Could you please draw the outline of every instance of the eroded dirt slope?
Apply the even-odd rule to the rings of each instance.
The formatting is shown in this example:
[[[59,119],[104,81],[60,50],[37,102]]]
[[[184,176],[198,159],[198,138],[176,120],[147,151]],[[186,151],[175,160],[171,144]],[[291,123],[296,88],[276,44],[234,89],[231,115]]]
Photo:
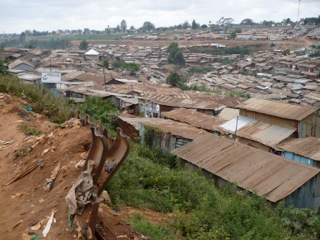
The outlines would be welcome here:
[[[55,214],[56,222],[52,224],[47,239],[76,239],[76,232],[71,233],[68,231],[67,208],[65,197],[72,185],[79,175],[80,169],[75,166],[80,160],[85,158],[91,142],[91,135],[89,127],[80,127],[78,120],[71,120],[62,127],[48,121],[44,116],[26,111],[20,107],[28,106],[27,102],[7,94],[0,94],[0,207],[1,211],[0,228],[0,239],[31,239],[33,233],[41,233],[53,209],[58,210]],[[99,213],[104,222],[119,239],[141,239],[140,235],[132,230],[129,225],[124,222],[125,217],[131,215],[137,210],[126,208],[120,215],[114,213],[108,206],[101,206]],[[17,128],[21,125],[25,125],[31,128],[40,130],[45,133],[40,136],[28,136]],[[60,168],[50,192],[45,188],[46,182],[52,172],[59,164]]]

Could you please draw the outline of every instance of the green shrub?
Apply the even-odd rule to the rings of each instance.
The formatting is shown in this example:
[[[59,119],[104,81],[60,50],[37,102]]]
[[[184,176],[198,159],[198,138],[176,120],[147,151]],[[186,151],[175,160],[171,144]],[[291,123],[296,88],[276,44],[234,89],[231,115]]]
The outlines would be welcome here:
[[[117,123],[118,120],[117,116],[119,113],[119,111],[116,106],[112,104],[109,100],[105,100],[101,98],[95,97],[90,97],[86,98],[85,102],[80,105],[80,110],[83,114],[88,115],[92,118],[93,121],[101,121],[107,129],[108,128],[115,130],[118,124]]]

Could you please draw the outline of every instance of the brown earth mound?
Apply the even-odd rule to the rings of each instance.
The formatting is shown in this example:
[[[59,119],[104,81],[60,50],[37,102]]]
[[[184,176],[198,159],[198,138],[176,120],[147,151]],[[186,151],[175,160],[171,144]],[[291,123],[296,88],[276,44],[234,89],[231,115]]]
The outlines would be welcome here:
[[[44,116],[25,110],[26,102],[10,95],[0,93],[0,207],[1,211],[0,228],[0,239],[30,239],[34,234],[42,232],[53,210],[57,210],[54,216],[55,220],[51,227],[46,239],[77,239],[77,232],[70,233],[68,229],[67,206],[65,197],[82,170],[76,167],[77,163],[85,158],[91,142],[91,133],[89,127],[80,127],[78,120],[73,119],[66,123],[63,128],[48,121]],[[114,213],[107,205],[102,205],[99,210],[99,215],[105,224],[118,239],[142,239],[141,235],[133,231],[128,224],[124,222],[125,217],[133,215],[136,210],[127,208],[119,214]],[[25,125],[30,128],[41,130],[45,133],[39,137],[33,136],[28,136],[17,128],[21,125]],[[48,180],[58,165],[60,168],[52,186]]]

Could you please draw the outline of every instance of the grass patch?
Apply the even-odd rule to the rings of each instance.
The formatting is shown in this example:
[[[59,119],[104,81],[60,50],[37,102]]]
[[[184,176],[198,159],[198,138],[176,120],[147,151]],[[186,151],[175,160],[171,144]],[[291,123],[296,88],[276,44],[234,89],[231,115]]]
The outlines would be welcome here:
[[[16,151],[15,156],[18,157],[23,156],[27,153],[28,149],[26,146],[24,146],[22,147]]]
[[[43,134],[44,133],[40,130],[30,127],[25,124],[22,124],[18,126],[18,130],[22,131],[24,134],[28,135],[32,135],[39,136]]]
[[[0,76],[0,92],[9,93],[22,98],[28,101],[34,112],[40,113],[48,116],[50,120],[56,123],[61,123],[68,119],[70,114],[71,106],[65,98],[61,97],[57,97],[53,95],[50,91],[37,85],[29,85],[23,84],[20,80],[13,76]]]
[[[127,219],[131,225],[135,230],[144,235],[149,237],[154,240],[173,239],[174,237],[174,233],[173,235],[172,229],[162,224],[152,224],[146,220],[144,218],[141,214],[136,214],[136,216],[132,218]]]

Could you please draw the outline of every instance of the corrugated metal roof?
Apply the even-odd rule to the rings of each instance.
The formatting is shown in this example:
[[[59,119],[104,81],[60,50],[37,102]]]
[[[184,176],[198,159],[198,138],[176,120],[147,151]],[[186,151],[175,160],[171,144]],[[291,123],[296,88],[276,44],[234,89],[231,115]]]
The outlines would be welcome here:
[[[237,136],[259,142],[267,146],[274,147],[292,135],[296,130],[295,128],[287,128],[262,122],[246,117],[242,116],[238,116],[238,125],[237,122],[237,117],[221,125],[220,128],[223,131],[230,133],[235,134],[236,127],[237,125]]]
[[[278,117],[286,119],[289,119],[301,121],[302,120],[317,110],[316,108],[309,107],[305,106],[301,106],[285,103],[260,99],[254,99],[252,98],[248,100],[237,106],[241,109],[243,109],[251,111],[269,115]]]
[[[184,91],[178,88],[173,87],[166,84],[162,84],[149,82],[144,82],[142,83],[127,83],[119,85],[117,84],[111,84],[106,86],[107,91],[129,94],[131,92],[136,92],[140,93],[140,96],[148,100],[151,100],[157,103],[165,105],[173,104],[173,106],[182,107],[188,107],[195,104],[199,107],[207,109],[220,109],[220,107],[228,106],[229,107],[234,107],[243,102],[245,100],[237,98],[218,95],[209,95],[205,93],[201,92],[193,91]]]
[[[238,114],[239,116],[239,109],[228,108],[224,108],[219,114],[218,116],[223,119],[226,120],[230,120],[237,116]]]
[[[163,113],[164,117],[177,121],[186,123],[198,128],[200,128],[211,131],[214,130],[218,130],[218,126],[225,122],[225,120],[212,116],[197,112],[198,111],[187,109],[181,108],[169,112],[165,112]]]
[[[269,201],[274,202],[284,199],[320,172],[319,169],[295,162],[255,148],[211,135],[206,135],[198,138],[192,142],[172,151],[172,153],[187,161],[224,179],[260,196],[266,196]]]
[[[307,138],[301,138],[295,139],[278,146],[281,149],[285,151],[290,152],[318,161],[320,161],[320,138],[309,137]]]
[[[167,133],[171,133],[171,134],[176,136],[180,136],[184,138],[193,140],[202,135],[209,134],[209,133],[203,130],[194,127],[187,124],[174,121],[168,119],[156,118],[133,118],[121,116],[119,116],[120,119],[132,125],[137,129],[139,128],[138,125],[140,123],[144,125],[155,127],[160,129],[164,132]]]
[[[99,55],[99,52],[95,51],[97,50],[91,49],[89,51],[85,52],[85,55]]]
[[[239,130],[245,126],[253,122],[258,122],[255,120],[254,119],[239,115],[239,116],[236,117],[228,121],[220,126],[222,129],[231,133],[235,133],[236,129]]]

